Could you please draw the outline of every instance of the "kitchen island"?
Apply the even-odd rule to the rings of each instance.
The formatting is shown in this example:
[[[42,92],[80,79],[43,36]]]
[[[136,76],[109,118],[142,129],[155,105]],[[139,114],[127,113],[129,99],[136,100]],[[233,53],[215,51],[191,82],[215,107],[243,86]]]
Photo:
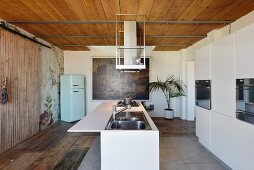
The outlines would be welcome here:
[[[142,169],[149,170],[159,170],[159,132],[157,128],[148,114],[142,105],[138,107],[133,107],[127,112],[133,112],[142,111],[151,128],[150,130],[104,130],[109,120],[112,115],[112,105],[117,104],[114,102],[105,102],[100,105],[94,110],[68,130],[68,132],[100,132],[100,142],[101,164],[101,170],[138,170]]]

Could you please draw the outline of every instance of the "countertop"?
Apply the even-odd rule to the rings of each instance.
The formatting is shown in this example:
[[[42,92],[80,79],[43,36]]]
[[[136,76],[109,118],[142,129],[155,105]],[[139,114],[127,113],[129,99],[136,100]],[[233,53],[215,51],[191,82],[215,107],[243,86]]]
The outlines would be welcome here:
[[[112,114],[112,105],[116,105],[116,102],[105,102],[101,104],[85,117],[83,118],[68,130],[68,132],[95,132],[108,131],[112,132],[113,131],[118,131],[119,133],[119,130],[105,130],[105,128]],[[150,125],[152,130],[137,130],[140,131],[158,131],[158,130],[154,123],[147,112],[141,104],[140,105],[139,107],[133,107],[127,112],[142,111],[143,111],[149,124]],[[117,110],[123,108],[121,107],[117,107]],[[129,130],[121,130],[124,131],[131,131]]]

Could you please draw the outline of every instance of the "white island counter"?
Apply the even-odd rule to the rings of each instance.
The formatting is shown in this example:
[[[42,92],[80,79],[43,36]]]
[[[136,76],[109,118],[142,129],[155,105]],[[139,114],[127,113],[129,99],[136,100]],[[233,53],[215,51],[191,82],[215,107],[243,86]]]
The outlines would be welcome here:
[[[138,170],[142,169],[149,170],[159,170],[159,131],[146,111],[143,106],[133,107],[127,112],[143,111],[144,114],[152,130],[104,130],[112,114],[112,105],[117,104],[110,102],[105,102],[100,105],[93,111],[68,130],[68,132],[100,132],[101,148],[101,170]]]

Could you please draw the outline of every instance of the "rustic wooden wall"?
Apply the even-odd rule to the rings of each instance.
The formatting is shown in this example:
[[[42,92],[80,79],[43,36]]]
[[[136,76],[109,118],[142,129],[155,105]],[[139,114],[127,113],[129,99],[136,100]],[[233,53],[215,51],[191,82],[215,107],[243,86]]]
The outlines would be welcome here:
[[[14,146],[23,140],[33,135],[39,131],[39,105],[40,101],[39,92],[38,64],[39,58],[39,45],[18,35],[14,34],[0,28],[0,79],[6,76],[8,77],[7,88],[9,95],[9,102],[6,104],[0,104],[0,153]]]

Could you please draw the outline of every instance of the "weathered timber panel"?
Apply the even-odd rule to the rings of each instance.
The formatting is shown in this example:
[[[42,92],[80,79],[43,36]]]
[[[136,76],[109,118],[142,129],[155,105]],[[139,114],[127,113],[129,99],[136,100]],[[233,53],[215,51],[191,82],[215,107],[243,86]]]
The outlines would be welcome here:
[[[0,153],[16,145],[20,142],[29,137],[35,134],[39,131],[39,116],[40,110],[39,79],[38,75],[39,53],[39,45],[18,35],[14,34],[0,28],[0,77],[1,81],[7,75],[7,90],[9,97],[9,101],[5,104],[0,104]]]

